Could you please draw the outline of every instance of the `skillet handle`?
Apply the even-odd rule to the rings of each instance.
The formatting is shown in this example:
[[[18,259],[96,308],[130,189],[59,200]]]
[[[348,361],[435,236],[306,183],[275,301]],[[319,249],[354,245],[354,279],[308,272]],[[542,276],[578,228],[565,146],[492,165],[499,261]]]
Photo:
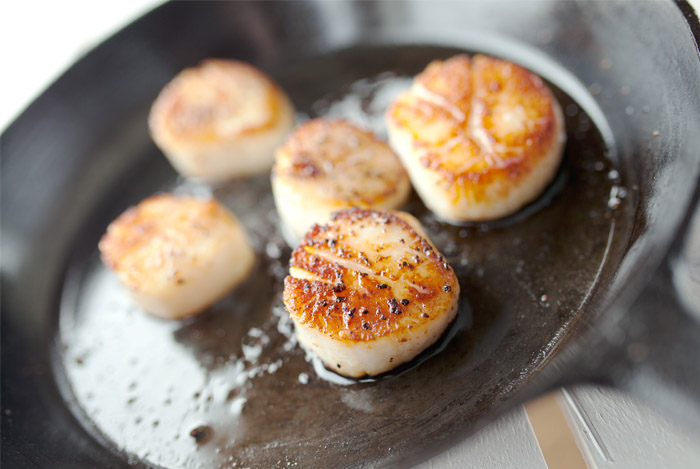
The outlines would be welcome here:
[[[621,387],[672,414],[676,419],[692,426],[695,431],[700,435],[700,323],[677,290],[674,272],[667,263],[657,273],[631,310],[624,353],[632,365],[630,377]],[[697,279],[694,284],[695,292],[700,294],[700,284]]]
[[[698,434],[700,434],[700,209],[697,210],[686,233],[685,241],[676,245],[624,318],[617,326],[603,332],[582,365],[594,376],[638,396]]]

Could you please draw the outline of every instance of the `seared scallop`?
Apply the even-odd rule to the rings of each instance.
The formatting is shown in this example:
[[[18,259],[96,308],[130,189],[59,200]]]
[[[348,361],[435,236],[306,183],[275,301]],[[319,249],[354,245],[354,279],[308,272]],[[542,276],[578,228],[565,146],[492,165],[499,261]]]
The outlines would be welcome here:
[[[152,138],[178,172],[185,176],[209,182],[217,182],[241,176],[246,176],[267,171],[273,164],[275,149],[282,144],[294,126],[294,108],[284,93],[266,74],[249,64],[232,60],[208,59],[196,67],[183,70],[163,89],[152,106],[149,118],[149,125]]]
[[[539,77],[514,63],[480,55],[471,59],[465,55],[459,55],[444,61],[434,61],[416,78],[410,90],[399,96],[385,114],[390,143],[406,166],[414,187],[426,205],[438,216],[449,221],[470,221],[494,219],[513,213],[536,198],[553,178],[560,163],[565,137],[564,122],[559,104]]]
[[[214,199],[202,200],[189,196],[178,196],[166,193],[151,197],[130,208],[109,225],[99,244],[103,262],[115,272],[122,283],[141,307],[153,315],[168,319],[178,319],[200,312],[222,297],[246,278],[254,262],[255,256],[244,229],[234,215]]]
[[[293,251],[284,287],[284,303],[295,325],[296,334],[301,345],[318,356],[330,370],[349,377],[376,376],[409,361],[437,340],[456,316],[460,287],[452,269],[426,236],[419,222],[409,214],[397,211],[381,211],[353,208],[335,213],[328,225],[312,227],[299,247]]]
[[[355,206],[363,208],[388,209],[399,208],[405,201],[410,191],[410,181],[400,161],[387,144],[379,140],[370,132],[362,130],[345,121],[337,120],[315,119],[300,126],[277,152],[272,174],[272,186],[277,209],[284,226],[291,235],[295,245],[314,223],[322,224],[328,221],[330,214],[334,211]]]

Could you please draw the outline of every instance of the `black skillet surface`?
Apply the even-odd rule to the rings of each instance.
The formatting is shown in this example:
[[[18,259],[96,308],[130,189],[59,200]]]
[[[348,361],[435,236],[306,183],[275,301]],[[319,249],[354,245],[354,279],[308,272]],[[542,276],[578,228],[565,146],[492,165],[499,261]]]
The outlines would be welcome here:
[[[532,3],[525,4],[393,3],[301,3],[167,4],[121,32],[78,63],[2,135],[2,282],[2,462],[10,467],[44,466],[103,467],[152,463],[175,467],[232,465],[326,467],[403,464],[423,459],[534,392],[561,380],[575,359],[580,361],[592,326],[612,322],[631,301],[667,251],[685,215],[697,179],[698,117],[698,54],[681,13],[673,4],[650,3],[632,7],[624,4]],[[107,223],[131,203],[177,184],[176,176],[148,138],[144,116],[161,86],[182,68],[210,56],[233,57],[259,64],[283,86],[299,109],[314,116],[318,99],[339,99],[355,81],[389,71],[403,75],[414,74],[433,58],[449,56],[459,50],[486,52],[516,60],[550,80],[566,113],[569,138],[564,163],[555,182],[538,202],[509,220],[455,228],[437,221],[414,199],[408,209],[418,215],[457,271],[464,294],[460,319],[443,351],[400,375],[344,387],[319,378],[289,336],[279,296],[289,250],[282,245],[265,177],[216,187],[213,193],[238,213],[252,234],[260,260],[249,283],[201,317],[181,324],[153,320],[136,311],[97,260],[95,245]],[[600,360],[583,360],[587,373],[600,377]]]

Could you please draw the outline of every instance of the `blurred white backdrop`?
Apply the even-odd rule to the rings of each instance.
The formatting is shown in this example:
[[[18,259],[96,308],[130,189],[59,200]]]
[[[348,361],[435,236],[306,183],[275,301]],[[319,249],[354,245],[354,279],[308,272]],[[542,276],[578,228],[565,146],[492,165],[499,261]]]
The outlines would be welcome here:
[[[5,0],[0,3],[0,60],[3,69],[0,90],[0,130],[4,130],[18,115],[75,61],[99,43],[143,14],[160,4],[163,0],[109,0],[105,1],[83,0]]]

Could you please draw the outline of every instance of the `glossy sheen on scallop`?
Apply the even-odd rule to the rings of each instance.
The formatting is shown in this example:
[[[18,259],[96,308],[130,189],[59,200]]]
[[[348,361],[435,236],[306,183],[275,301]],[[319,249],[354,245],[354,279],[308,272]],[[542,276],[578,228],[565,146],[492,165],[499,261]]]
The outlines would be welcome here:
[[[149,118],[149,125],[152,138],[177,170],[185,176],[213,182],[267,171],[272,166],[275,148],[282,144],[294,126],[294,108],[284,93],[266,74],[249,64],[232,60],[208,59],[196,67],[183,70],[164,88],[154,103]]]
[[[390,143],[405,164],[414,186],[426,205],[440,217],[452,221],[472,221],[498,218],[513,213],[536,198],[552,179],[560,163],[565,137],[563,118],[559,105],[540,77],[511,62],[480,55],[472,59],[465,55],[459,55],[444,61],[434,61],[415,78],[412,88],[401,96],[391,105],[386,114]]]
[[[392,209],[401,207],[410,192],[410,180],[400,161],[386,143],[378,140],[374,134],[341,120],[314,119],[301,125],[276,153],[276,161],[272,173],[272,184],[277,209],[286,228],[299,240],[314,223],[326,223],[333,211],[354,206],[365,208]]]
[[[163,318],[176,319],[200,312],[219,299],[247,277],[255,257],[244,229],[235,216],[214,199],[202,200],[187,196],[177,196],[167,193],[151,197],[130,208],[109,225],[98,246],[103,262],[114,271],[139,305],[149,313]]]
[[[343,375],[356,377],[380,374],[410,360],[438,339],[456,316],[459,285],[453,270],[425,236],[419,222],[408,213],[393,211],[377,211],[354,208],[335,213],[329,225],[312,227],[301,244],[292,254],[289,276],[285,278],[284,302],[294,322],[300,343],[318,355],[329,368]]]

